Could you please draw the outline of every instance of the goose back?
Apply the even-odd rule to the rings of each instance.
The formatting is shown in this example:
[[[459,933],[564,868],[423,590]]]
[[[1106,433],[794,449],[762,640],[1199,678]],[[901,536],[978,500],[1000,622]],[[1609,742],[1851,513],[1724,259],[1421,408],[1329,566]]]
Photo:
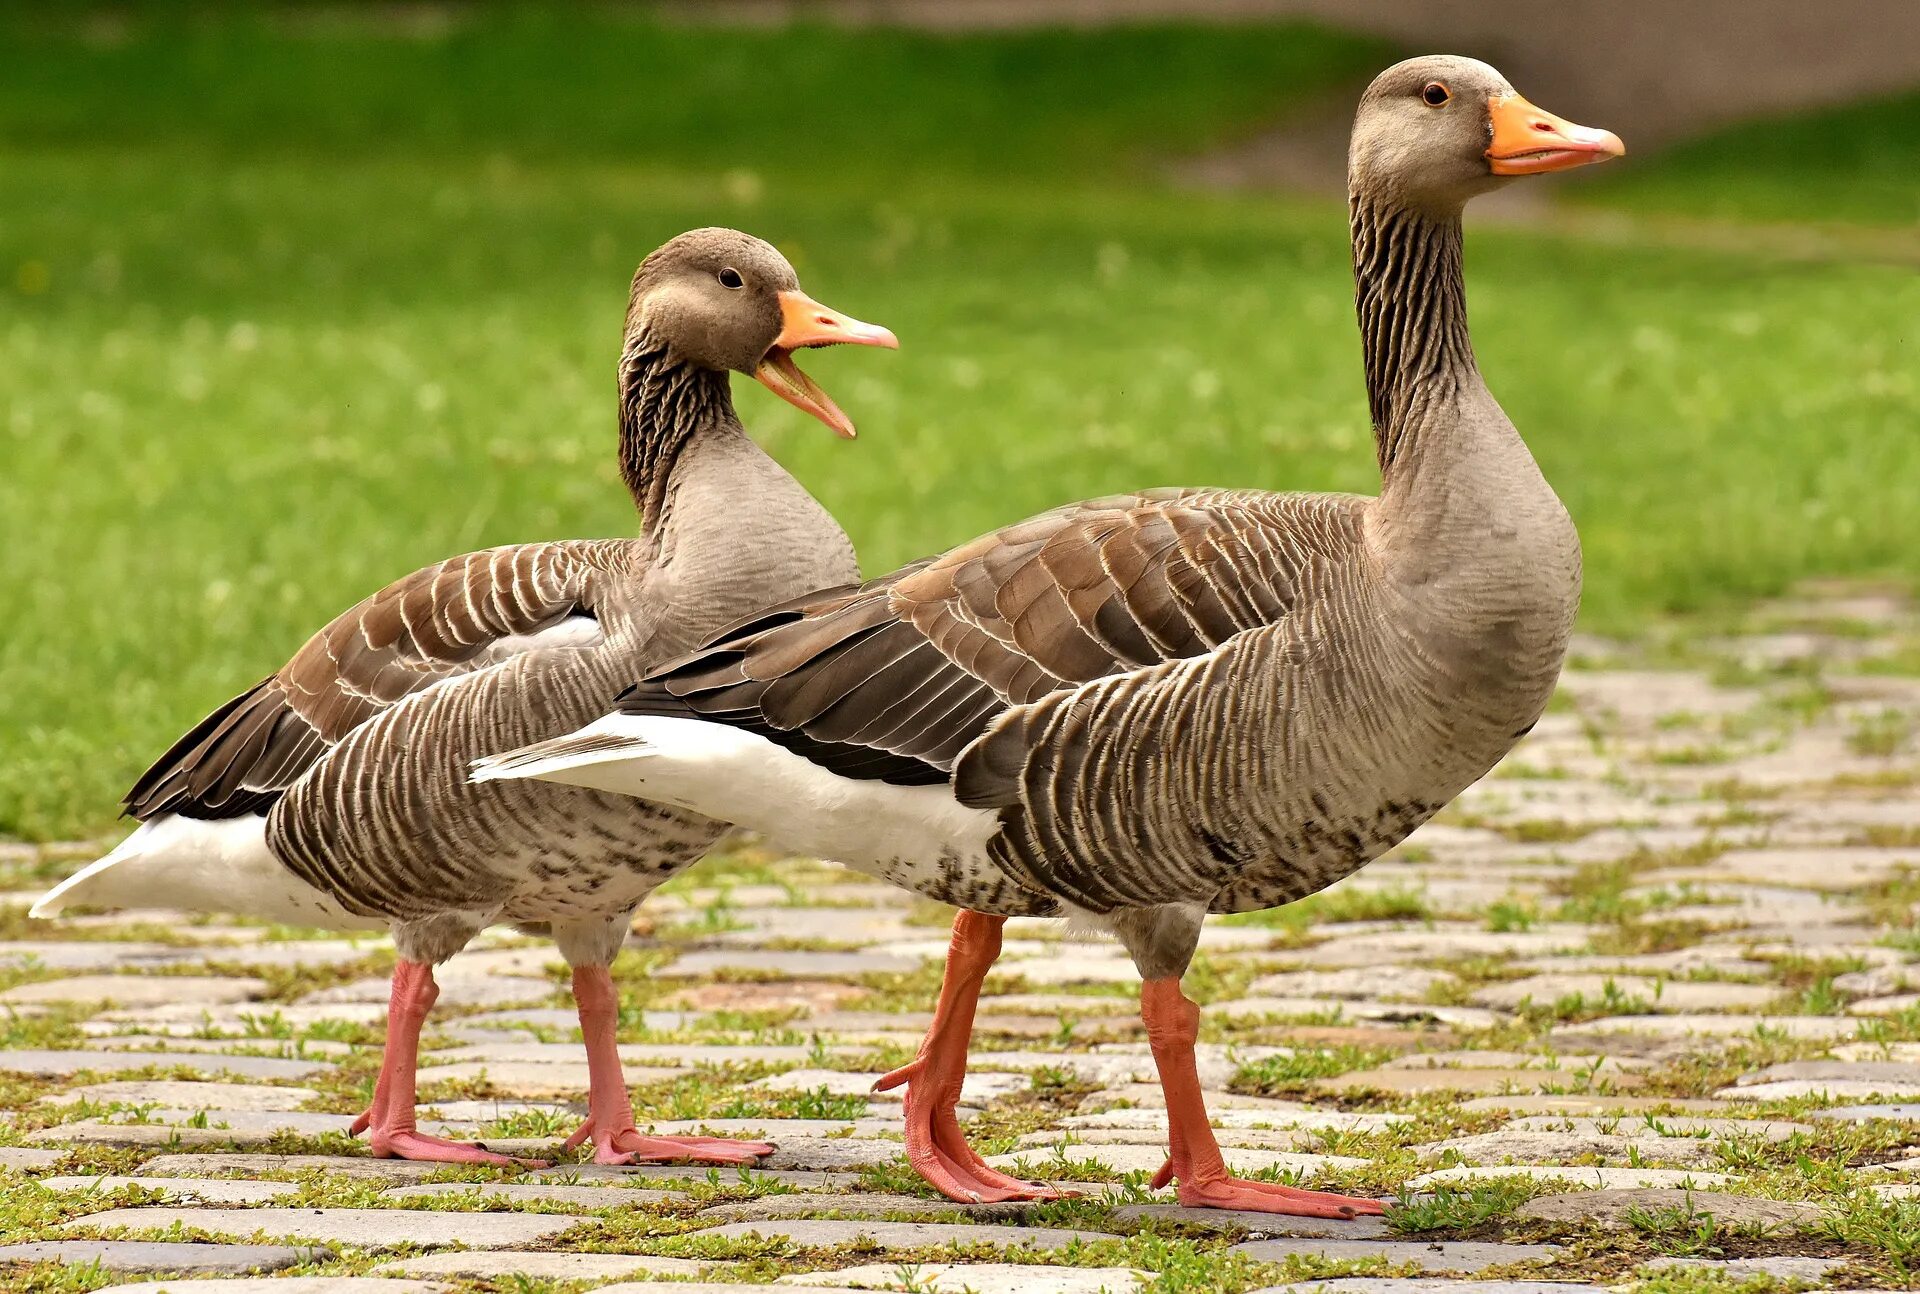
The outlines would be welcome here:
[[[1476,613],[1399,589],[1369,539],[1372,501],[1349,496],[1173,489],[1059,508],[868,584],[774,609],[630,690],[620,706],[629,714],[692,715],[750,729],[842,776],[911,785],[950,781],[960,802],[1001,814],[991,861],[1034,897],[1098,911],[1180,901],[1237,910],[1283,902],[1322,887],[1396,843],[1496,760],[1546,703],[1537,671],[1517,671],[1511,688],[1485,677],[1481,664],[1509,658],[1479,645]],[[957,872],[945,885],[950,902],[980,897]],[[1536,633],[1539,659],[1557,663],[1552,626]]]
[[[991,533],[938,558],[915,563],[859,588],[831,590],[760,614],[624,695],[627,713],[693,713],[752,728],[836,771],[903,784],[946,782],[963,749],[1003,710],[1110,674],[1209,652],[1234,635],[1288,614],[1297,596],[1301,567],[1337,543],[1359,501],[1338,496],[1281,496],[1249,491],[1165,489],[1074,503]]]

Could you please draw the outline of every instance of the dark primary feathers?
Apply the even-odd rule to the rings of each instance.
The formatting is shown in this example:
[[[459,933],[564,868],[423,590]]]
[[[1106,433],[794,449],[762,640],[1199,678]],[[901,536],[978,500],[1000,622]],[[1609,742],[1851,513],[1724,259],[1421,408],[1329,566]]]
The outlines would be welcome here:
[[[336,742],[407,695],[499,661],[525,645],[512,640],[549,629],[572,617],[593,617],[596,578],[624,568],[631,540],[549,542],[502,547],[460,556],[426,567],[388,586],[336,618],[306,643],[282,669],[218,709],[185,735],[140,778],[122,801],[126,814],[143,821],[170,812],[196,818],[224,818],[264,812]]]
[[[1014,525],[856,588],[834,590],[773,609],[651,676],[621,699],[626,713],[695,715],[755,731],[843,776],[906,784],[946,782],[963,752],[1005,710],[1096,679],[1207,653],[1236,634],[1283,619],[1294,603],[1300,566],[1308,554],[1347,529],[1342,520],[1354,502],[1339,496],[1287,496],[1231,490],[1160,490],[1075,503]],[[991,761],[962,771],[956,790],[964,802],[995,805],[1019,775]]]

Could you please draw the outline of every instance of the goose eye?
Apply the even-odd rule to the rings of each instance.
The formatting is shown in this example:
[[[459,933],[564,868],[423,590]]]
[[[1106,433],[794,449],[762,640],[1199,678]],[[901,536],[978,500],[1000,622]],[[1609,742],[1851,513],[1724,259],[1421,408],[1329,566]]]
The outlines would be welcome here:
[[[1422,101],[1427,105],[1436,108],[1444,106],[1451,98],[1450,90],[1443,84],[1438,82],[1427,83],[1421,92]]]
[[[729,267],[721,269],[718,273],[718,280],[724,286],[731,289],[738,289],[744,287],[744,280],[737,270]]]

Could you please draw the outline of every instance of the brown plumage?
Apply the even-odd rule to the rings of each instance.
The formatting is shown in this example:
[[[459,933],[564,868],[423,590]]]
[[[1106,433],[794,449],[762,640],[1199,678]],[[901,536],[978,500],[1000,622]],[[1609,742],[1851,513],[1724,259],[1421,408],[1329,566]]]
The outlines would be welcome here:
[[[552,629],[569,619],[592,620],[598,581],[623,579],[631,541],[553,541],[471,553],[421,569],[355,605],[310,639],[284,667],[203,719],[147,770],[122,800],[127,815],[143,821],[167,812],[198,818],[217,818],[262,812],[308,771],[320,756],[368,719],[414,692],[453,677],[497,664],[511,653],[511,640]]]
[[[1142,1003],[1173,1126],[1172,1156],[1156,1183],[1177,1176],[1183,1202],[1332,1216],[1380,1209],[1376,1203],[1231,1181],[1208,1129],[1191,1052],[1200,1014],[1177,990],[1207,914],[1276,906],[1319,890],[1386,851],[1494,765],[1543,712],[1564,659],[1580,589],[1579,543],[1568,515],[1480,376],[1467,335],[1459,216],[1467,199],[1515,176],[1617,156],[1620,141],[1534,109],[1485,63],[1426,57],[1389,68],[1363,96],[1350,153],[1356,306],[1382,486],[1379,498],[1224,490],[1163,491],[1076,504],[1016,524],[859,589],[835,589],[755,618],[644,680],[588,732],[483,761],[476,776],[556,781],[649,796],[743,825],[991,918],[1030,912],[1079,916],[1121,939],[1148,983]],[[908,1145],[916,1166],[955,1199],[1034,1197],[1039,1191],[985,1168],[952,1122],[973,1000],[997,945],[997,928],[970,913],[960,919],[936,1024],[909,1078]]]
[[[1291,549],[1297,506],[1280,496],[1213,490],[1158,490],[1073,504],[982,537],[934,560],[905,568],[856,590],[831,592],[765,614],[630,691],[620,702],[624,711],[736,717],[836,771],[875,767],[884,780],[909,784],[947,781],[961,753],[1004,708],[1108,675],[1209,652],[1236,634],[1280,618],[1292,603],[1299,565],[1313,554]],[[986,792],[961,783],[959,797],[969,804]]]
[[[56,887],[34,910],[48,916],[70,904],[166,906],[325,924],[387,924],[400,954],[387,1058],[370,1116],[376,1153],[454,1159],[485,1157],[417,1134],[412,1127],[410,1043],[433,997],[431,969],[496,921],[552,933],[575,973],[595,1079],[592,1135],[605,1162],[622,1162],[640,1147],[612,1056],[611,987],[605,976],[639,900],[711,847],[725,826],[679,808],[560,787],[476,787],[464,775],[469,761],[491,750],[565,733],[603,711],[632,676],[688,649],[755,608],[858,575],[850,542],[824,508],[746,436],[733,410],[729,373],[747,372],[846,436],[852,423],[792,362],[793,349],[844,342],[893,346],[890,332],[837,315],[799,292],[792,268],[770,245],[732,230],[707,229],[680,236],[648,257],[634,276],[619,367],[619,466],[640,518],[637,538],[523,544],[459,556],[401,578],[328,623],[280,669],[203,720],[151,767],[126,796],[126,810],[144,824],[119,850]],[[697,1156],[729,1163],[753,1159],[752,1149],[700,1147]],[[644,1158],[687,1157],[686,1149],[653,1147]]]

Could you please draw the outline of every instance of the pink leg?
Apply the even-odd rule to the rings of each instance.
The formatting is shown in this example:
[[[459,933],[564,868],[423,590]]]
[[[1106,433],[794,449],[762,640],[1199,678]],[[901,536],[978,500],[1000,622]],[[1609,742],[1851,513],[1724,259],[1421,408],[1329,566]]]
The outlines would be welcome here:
[[[1178,978],[1148,980],[1142,988],[1142,1013],[1166,1098],[1170,1135],[1170,1158],[1150,1183],[1157,1189],[1176,1179],[1179,1203],[1191,1207],[1214,1207],[1323,1218],[1344,1218],[1385,1212],[1379,1201],[1233,1178],[1228,1174],[1205,1108],[1194,1053],[1200,1009],[1181,994]]]
[[[908,1083],[904,1099],[905,1137],[909,1162],[922,1177],[951,1199],[961,1202],[1064,1199],[1069,1194],[1022,1181],[989,1167],[965,1140],[955,1113],[961,1093],[976,1009],[983,980],[1001,950],[1001,933],[1006,919],[963,910],[955,920],[942,990],[928,1034],[914,1061],[880,1078],[873,1090],[884,1091]]]
[[[594,1163],[619,1164],[677,1161],[724,1165],[753,1163],[776,1148],[768,1143],[700,1137],[661,1137],[641,1135],[636,1128],[615,1038],[618,1015],[618,996],[606,966],[575,967],[572,981],[588,1057],[590,1090],[588,1118],[565,1144],[570,1151],[591,1136],[595,1146]]]
[[[397,963],[392,979],[386,1044],[370,1108],[350,1126],[353,1136],[368,1130],[372,1155],[426,1161],[545,1166],[543,1161],[519,1161],[471,1145],[419,1134],[415,1125],[416,1075],[420,1032],[439,992],[429,964],[404,961]]]

